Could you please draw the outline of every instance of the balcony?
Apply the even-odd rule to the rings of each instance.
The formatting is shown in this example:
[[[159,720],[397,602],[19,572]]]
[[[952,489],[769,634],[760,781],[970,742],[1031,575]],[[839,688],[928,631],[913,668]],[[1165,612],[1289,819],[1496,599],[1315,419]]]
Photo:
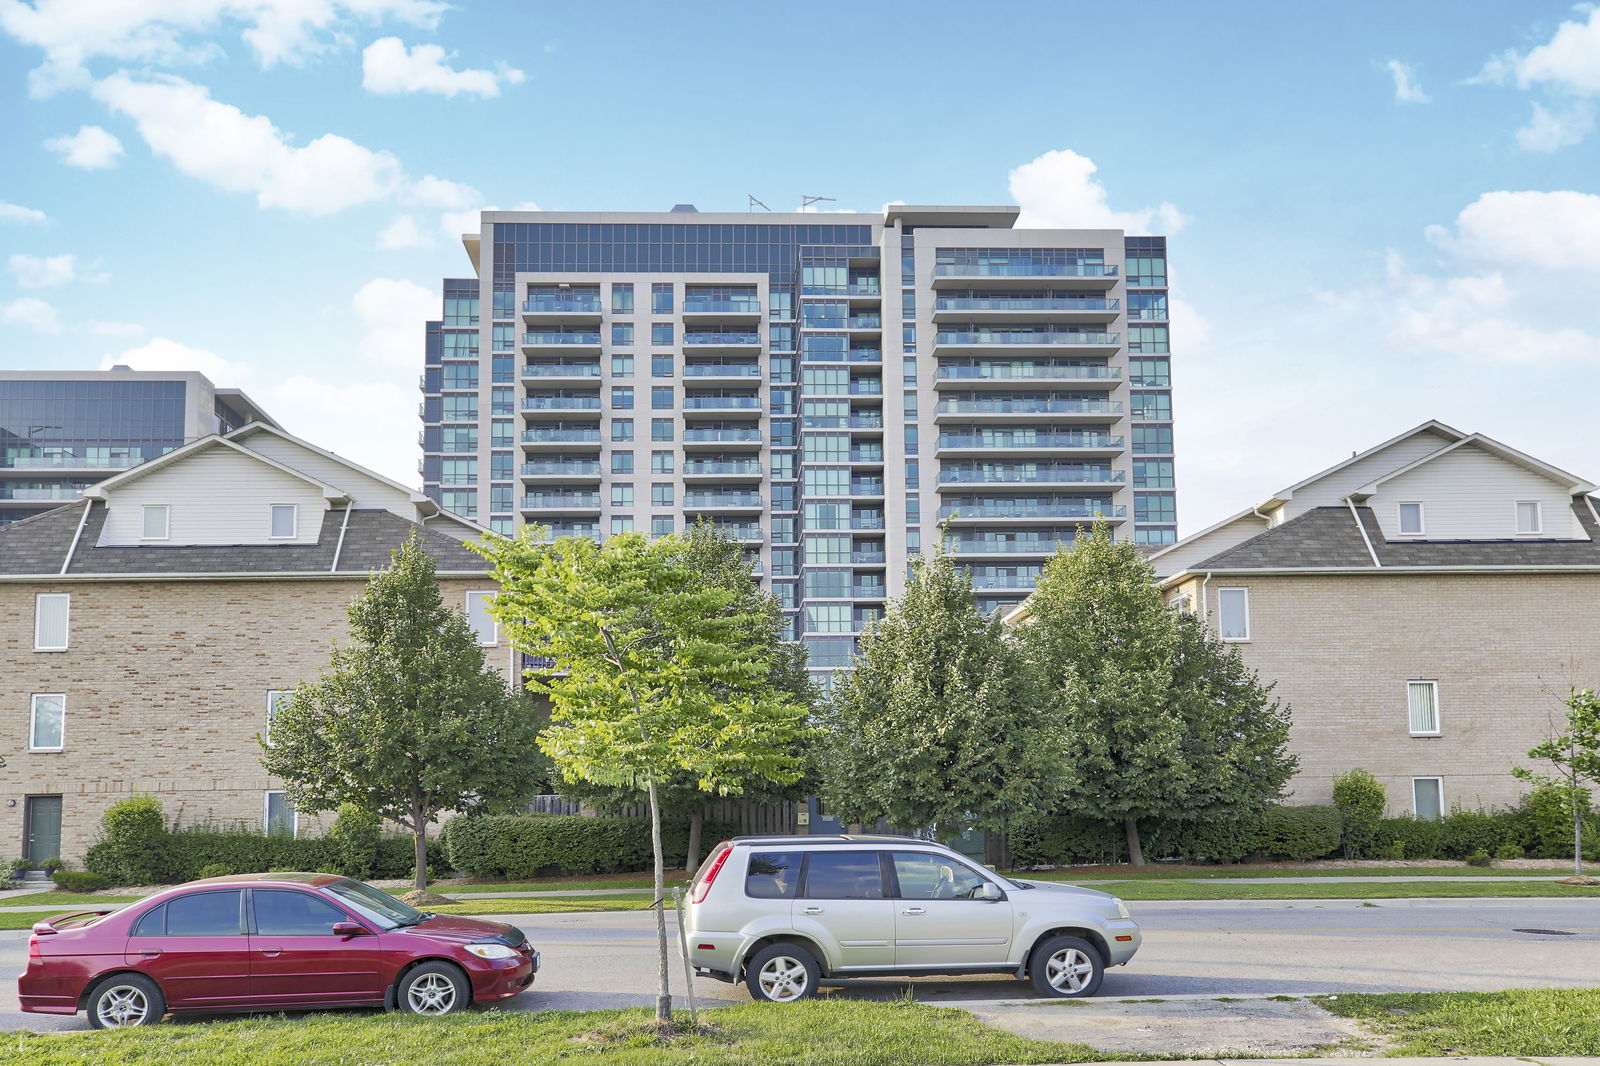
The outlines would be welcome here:
[[[562,537],[572,536],[583,537],[597,541],[601,540],[600,526],[590,523],[547,523],[549,535],[542,543],[549,543]]]
[[[682,474],[684,478],[718,477],[759,478],[764,475],[763,463],[756,459],[748,460],[686,460],[682,467]]]
[[[1011,556],[1026,556],[1053,555],[1060,545],[1070,547],[1073,542],[1073,534],[1065,533],[1058,537],[1037,537],[1025,536],[1003,537],[947,537],[944,541],[944,549],[954,555]]]
[[[758,525],[752,524],[728,523],[713,523],[713,528],[719,533],[730,537],[743,543],[761,543],[765,539],[763,531]]]
[[[937,369],[935,387],[957,385],[963,388],[980,388],[990,384],[1010,385],[1017,383],[1063,383],[1094,387],[1114,388],[1121,383],[1123,376],[1121,368],[1102,365],[1063,365],[1043,363],[997,363],[984,365],[942,365]]]
[[[874,448],[860,448],[852,449],[850,453],[849,462],[853,464],[864,465],[882,465],[884,461],[884,455],[880,447]]]
[[[599,460],[582,460],[561,460],[524,463],[520,469],[520,475],[525,479],[554,478],[600,478],[602,471]]]
[[[850,597],[858,599],[876,599],[881,600],[887,598],[886,584],[855,583],[851,586]]]
[[[1077,288],[1112,288],[1118,280],[1118,266],[1099,263],[1054,263],[1015,261],[935,265],[933,282],[936,289],[994,281],[1002,282],[1009,287],[1050,287],[1063,278],[1072,278]]]
[[[883,395],[883,389],[881,380],[868,380],[850,382],[848,394],[852,396],[861,396],[878,397]]]
[[[524,399],[521,406],[521,411],[525,416],[536,417],[543,415],[553,415],[557,416],[574,411],[600,411],[602,402],[598,395],[586,395],[584,396],[531,396]]]
[[[601,347],[601,334],[597,331],[567,330],[537,331],[527,332],[522,335],[521,344],[524,352],[536,352],[540,351],[557,352],[586,351],[598,355]]]
[[[1114,351],[1119,345],[1120,333],[1095,331],[959,330],[941,331],[935,333],[934,348],[939,351],[981,351],[999,349],[1052,349],[1066,347],[1088,350],[1101,350]]]
[[[981,456],[996,454],[1047,454],[1064,450],[1096,454],[1117,455],[1125,448],[1125,438],[1120,435],[1086,432],[1071,432],[973,433],[952,432],[939,434],[936,451],[941,455],[975,454]]]
[[[703,410],[719,411],[724,410],[759,410],[762,402],[758,396],[686,396],[683,400],[684,411]]]
[[[83,489],[68,485],[55,485],[46,487],[18,487],[0,486],[0,501],[25,502],[43,502],[70,501],[78,499]]]
[[[142,455],[30,455],[6,454],[0,456],[0,469],[23,471],[61,471],[84,470],[109,471],[127,469],[143,461]]]
[[[1003,520],[1034,520],[1058,518],[1084,519],[1090,521],[1118,521],[1126,517],[1126,506],[1091,501],[1081,502],[1039,502],[1020,501],[1009,503],[951,503],[938,509],[938,519],[959,522]]]
[[[682,336],[683,347],[699,351],[740,351],[759,350],[762,343],[760,333],[753,331],[686,331]]]
[[[599,492],[581,493],[533,492],[524,496],[521,501],[521,509],[526,512],[533,511],[554,514],[595,513],[601,509],[601,496]]]
[[[689,322],[724,322],[742,324],[758,323],[762,316],[762,308],[759,299],[720,299],[698,298],[687,294],[682,307],[683,318]]]
[[[869,414],[867,415],[835,416],[813,415],[803,416],[803,429],[843,429],[866,430],[882,430],[885,426],[881,415]]]
[[[974,591],[1001,590],[1033,590],[1037,585],[1039,575],[1036,571],[1029,573],[1003,574],[970,574]]]
[[[601,432],[598,427],[588,428],[568,428],[540,428],[525,430],[521,436],[521,443],[526,446],[547,446],[569,444],[591,444],[598,445],[601,441]]]
[[[1130,308],[1127,316],[1129,321],[1144,321],[1165,322],[1169,321],[1169,309],[1164,308]]]
[[[945,468],[939,474],[939,491],[959,491],[962,487],[972,485],[1075,485],[1106,484],[1119,485],[1125,482],[1125,472],[1108,468],[1029,464],[1020,468],[980,469]]]
[[[759,428],[713,428],[691,427],[683,431],[683,444],[690,445],[725,444],[759,445],[763,439]]]
[[[546,296],[531,297],[522,302],[521,309],[524,320],[530,324],[539,323],[574,324],[598,324],[601,318],[602,307],[599,295],[576,294],[562,297]]]
[[[1120,308],[1120,300],[1112,298],[965,296],[937,297],[934,306],[934,320],[941,321],[964,318],[985,319],[1000,317],[1020,321],[1036,320],[1043,318],[1077,321],[1108,321],[1115,318]]]
[[[1123,417],[1123,402],[1100,399],[1081,399],[1007,398],[998,397],[979,399],[943,399],[935,409],[935,421],[977,418],[1012,419],[1021,417],[1028,419],[1069,420],[1082,418],[1100,420]]]
[[[601,366],[597,363],[537,363],[522,366],[521,376],[524,381],[537,381],[548,384],[555,384],[564,380],[576,382],[588,382],[601,377]]]
[[[860,551],[851,553],[850,563],[861,565],[885,564],[886,560],[886,553],[882,551]]]
[[[857,331],[880,332],[883,324],[881,316],[877,315],[850,316],[846,321],[846,325],[849,330]]]
[[[882,349],[864,348],[853,348],[845,351],[813,351],[801,353],[801,363],[838,363],[843,362],[859,364],[882,363]]]
[[[684,494],[683,507],[684,511],[741,510],[752,510],[759,511],[764,509],[764,503],[758,492],[699,492],[689,491]]]
[[[762,373],[761,365],[751,362],[737,363],[688,363],[682,367],[682,376],[686,378],[759,379]]]

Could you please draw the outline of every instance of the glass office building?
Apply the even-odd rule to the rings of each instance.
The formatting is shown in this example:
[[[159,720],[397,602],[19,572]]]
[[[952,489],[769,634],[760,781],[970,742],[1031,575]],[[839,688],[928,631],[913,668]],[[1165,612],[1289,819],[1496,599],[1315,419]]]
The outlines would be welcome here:
[[[253,420],[274,423],[239,390],[218,388],[198,372],[140,372],[120,367],[108,371],[80,372],[0,371],[0,525],[38,514],[77,499],[82,490],[115,473],[209,433],[230,431]]]
[[[740,540],[821,673],[847,665],[859,633],[903,587],[908,556],[942,543],[972,577],[981,604],[1003,609],[1028,595],[1047,556],[1095,522],[1145,546],[1172,543],[1176,525],[1165,237],[1131,237],[1118,230],[1016,230],[1016,207],[891,207],[883,214],[703,214],[683,206],[657,214],[483,212],[479,232],[464,238],[476,277],[444,280],[442,318],[426,327],[421,436],[424,491],[447,508],[506,534],[527,523],[598,538],[626,530],[667,534],[705,517]]]

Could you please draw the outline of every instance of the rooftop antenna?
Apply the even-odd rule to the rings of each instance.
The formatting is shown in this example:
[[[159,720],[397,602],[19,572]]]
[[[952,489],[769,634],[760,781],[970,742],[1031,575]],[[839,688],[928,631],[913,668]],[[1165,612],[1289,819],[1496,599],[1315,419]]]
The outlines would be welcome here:
[[[747,211],[753,212],[756,207],[760,207],[763,210],[770,212],[770,208],[752,194],[747,194]]]
[[[836,202],[836,198],[821,196],[802,195],[802,206],[801,210],[804,211],[813,205],[818,202]]]

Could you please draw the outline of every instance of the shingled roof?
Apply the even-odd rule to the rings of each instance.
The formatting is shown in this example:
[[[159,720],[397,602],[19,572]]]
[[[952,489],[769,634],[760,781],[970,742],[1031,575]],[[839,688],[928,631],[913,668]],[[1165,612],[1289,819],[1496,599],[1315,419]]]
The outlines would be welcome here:
[[[105,507],[81,501],[0,528],[0,576],[59,575],[87,506],[91,508],[67,572],[71,576],[103,575],[108,576],[179,574],[254,575],[281,574],[365,574],[388,565],[391,551],[415,532],[441,572],[484,574],[486,561],[458,541],[383,509],[352,509],[346,526],[344,509],[326,510],[315,545],[159,546],[96,546],[106,515]],[[331,570],[337,552],[338,570]]]
[[[1600,567],[1600,529],[1586,506],[1574,503],[1573,512],[1591,540],[1532,539],[1480,540],[1387,540],[1370,507],[1356,507],[1361,528],[1347,507],[1318,507],[1273,528],[1188,568],[1192,571],[1223,570],[1264,570],[1377,569],[1361,533],[1363,527],[1382,568],[1453,567]]]

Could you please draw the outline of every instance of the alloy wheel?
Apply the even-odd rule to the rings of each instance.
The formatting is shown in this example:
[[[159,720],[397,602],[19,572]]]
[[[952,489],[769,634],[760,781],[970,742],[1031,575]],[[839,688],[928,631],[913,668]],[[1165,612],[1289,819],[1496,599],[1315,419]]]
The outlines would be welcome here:
[[[1052,987],[1063,993],[1077,993],[1083,991],[1091,981],[1094,971],[1094,964],[1085,953],[1078,949],[1069,947],[1056,952],[1048,960],[1046,970],[1047,979]]]
[[[450,1012],[455,1005],[457,994],[456,985],[445,975],[437,973],[428,973],[412,982],[407,992],[408,1005],[414,1013],[424,1015],[438,1015]]]
[[[771,1001],[786,1002],[801,998],[808,989],[808,975],[805,967],[798,959],[780,954],[768,960],[761,968],[758,979],[763,992]]]
[[[95,1015],[105,1028],[137,1026],[145,1022],[150,1012],[150,1004],[143,990],[133,985],[117,985],[104,992],[98,999]]]

